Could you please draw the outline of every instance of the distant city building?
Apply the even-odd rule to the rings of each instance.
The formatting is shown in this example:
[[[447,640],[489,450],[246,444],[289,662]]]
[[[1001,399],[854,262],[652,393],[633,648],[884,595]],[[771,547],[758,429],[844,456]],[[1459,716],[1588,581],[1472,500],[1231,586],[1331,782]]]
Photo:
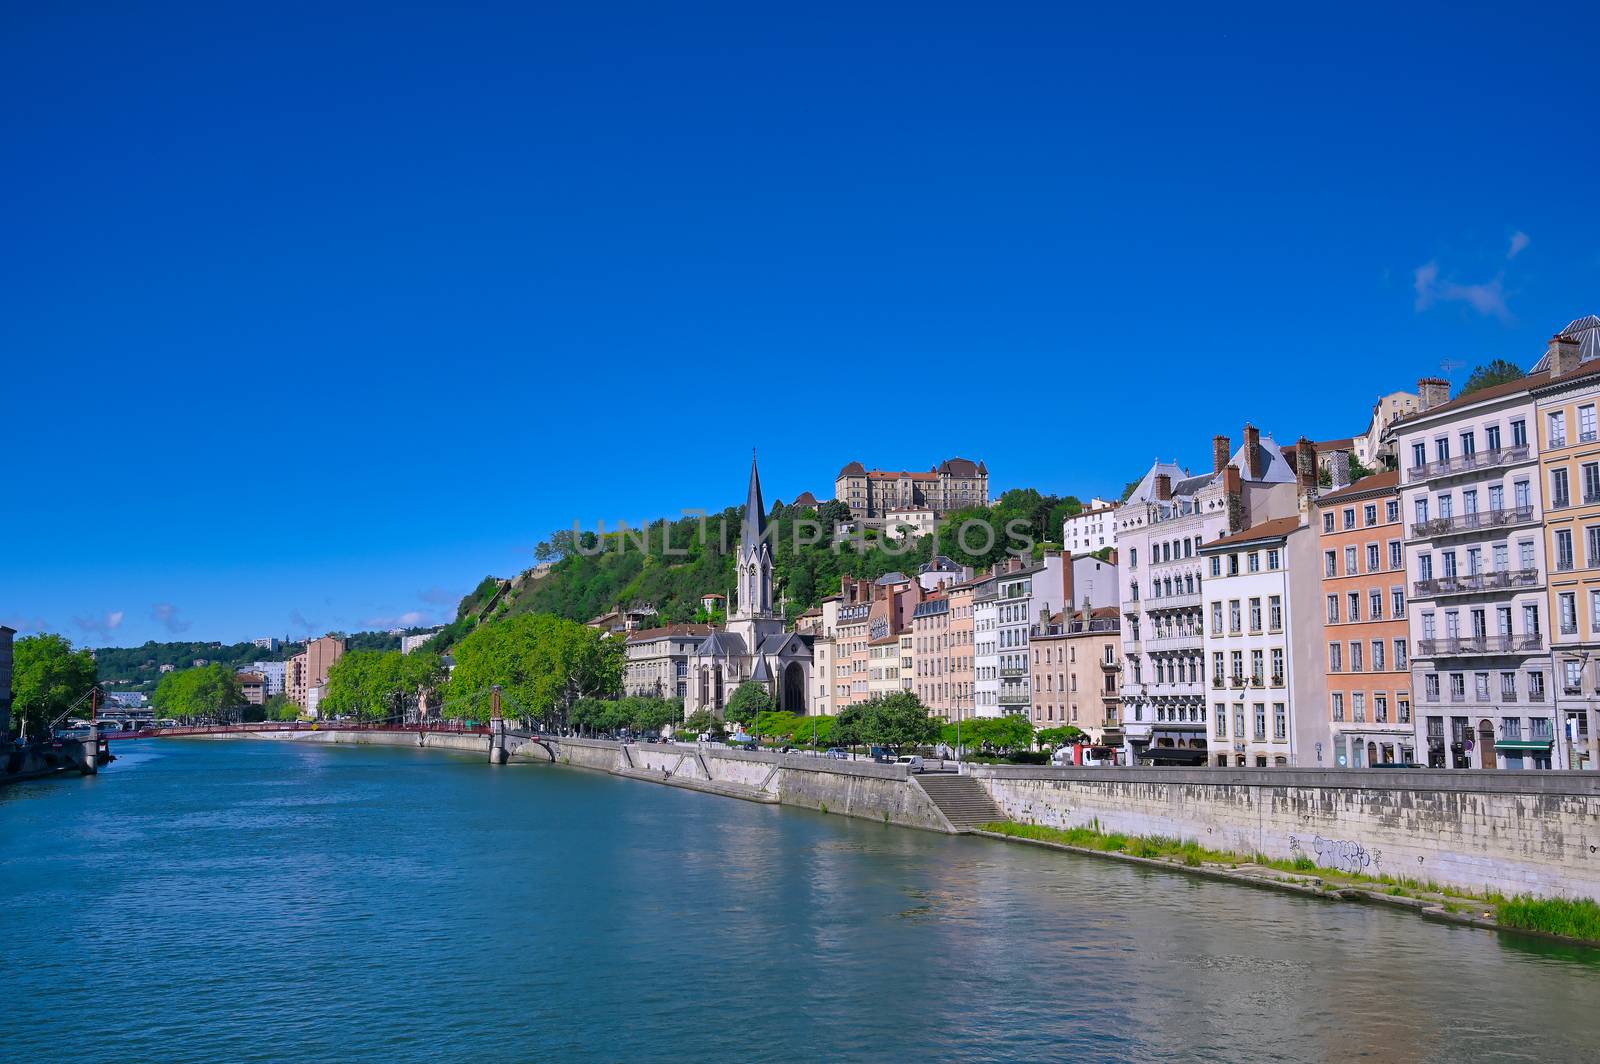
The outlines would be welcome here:
[[[257,661],[237,671],[243,672],[248,671],[263,675],[266,687],[265,693],[267,698],[285,693],[288,663],[281,661]]]
[[[275,652],[283,645],[281,640],[275,637],[260,637],[252,640],[252,644],[257,648]]]
[[[1073,555],[1089,554],[1116,547],[1116,529],[1115,514],[1117,504],[1095,497],[1088,507],[1078,513],[1064,518],[1062,532],[1062,549]]]
[[[166,663],[159,666],[159,673],[164,674],[173,672],[176,668],[175,664]]]
[[[330,635],[307,642],[306,649],[286,662],[285,691],[291,701],[301,706],[314,718],[317,714],[317,705],[332,665],[346,652],[346,642],[341,638]]]
[[[105,707],[119,709],[136,709],[145,707],[148,703],[147,695],[143,692],[135,691],[104,691]]]
[[[645,606],[613,610],[593,618],[586,623],[588,627],[599,630],[606,635],[620,635],[645,628],[655,623],[658,614],[654,606]]]
[[[400,649],[403,654],[410,654],[434,638],[441,629],[436,628],[426,632],[406,635],[402,635],[400,642]]]
[[[1376,401],[1366,432],[1352,441],[1355,456],[1362,465],[1374,472],[1395,467],[1395,449],[1393,440],[1387,430],[1396,419],[1413,414],[1420,408],[1420,393],[1397,391],[1383,396]]]
[[[202,668],[207,667],[210,663],[208,659],[200,658],[198,659],[194,659],[192,663],[193,667],[198,668]]]
[[[260,673],[249,671],[236,672],[236,679],[247,703],[258,706],[263,705],[269,696],[266,691],[266,678]]]
[[[848,505],[854,518],[878,527],[886,526],[890,513],[930,511],[937,516],[967,507],[988,506],[988,472],[984,463],[953,457],[926,472],[868,470],[859,462],[850,462],[836,476],[835,497]]]
[[[897,540],[908,536],[913,539],[919,539],[933,534],[937,523],[936,513],[930,509],[895,509],[887,512],[884,521],[885,536],[890,539]]]

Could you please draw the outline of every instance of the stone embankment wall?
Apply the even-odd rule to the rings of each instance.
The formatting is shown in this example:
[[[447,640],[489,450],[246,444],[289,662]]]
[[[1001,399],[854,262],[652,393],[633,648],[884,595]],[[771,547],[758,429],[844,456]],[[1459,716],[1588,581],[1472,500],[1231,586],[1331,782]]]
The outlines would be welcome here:
[[[1600,774],[1584,773],[1379,770],[1121,769],[973,766],[974,773],[1012,820],[1064,828],[1097,825],[1105,831],[1192,839],[1209,848],[1290,859],[1303,854],[1321,866],[1507,894],[1600,897]]]
[[[511,736],[511,757],[514,762],[558,763],[651,782],[760,802],[789,805],[899,825],[946,832],[954,830],[922,789],[909,781],[905,767],[858,761],[839,761],[807,756],[679,744],[626,744],[598,739],[549,738],[549,748]],[[490,740],[487,735],[425,733],[419,745],[417,732],[327,729],[314,731],[239,733],[215,738],[244,738],[334,744],[407,746],[455,750],[488,756]]]

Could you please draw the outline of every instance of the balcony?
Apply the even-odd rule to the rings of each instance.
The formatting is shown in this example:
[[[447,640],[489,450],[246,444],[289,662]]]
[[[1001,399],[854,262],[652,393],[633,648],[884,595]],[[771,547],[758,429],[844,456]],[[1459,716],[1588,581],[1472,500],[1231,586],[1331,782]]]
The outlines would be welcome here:
[[[1174,651],[1199,651],[1203,638],[1203,634],[1197,631],[1190,633],[1182,633],[1150,639],[1146,641],[1146,648],[1149,652]]]
[[[1487,572],[1462,576],[1413,581],[1413,598],[1419,598],[1509,590],[1537,587],[1541,583],[1539,571],[1534,568]]]
[[[1407,483],[1414,483],[1452,475],[1480,470],[1492,469],[1527,460],[1531,454],[1528,445],[1522,445],[1461,455],[1409,468],[1407,472]]]
[[[1122,642],[1122,648],[1125,655],[1136,655],[1141,653],[1141,641],[1136,638],[1131,639],[1124,639]]]
[[[1001,692],[998,697],[999,705],[1028,706],[1031,702],[1030,695],[1026,692]]]
[[[1146,598],[1145,607],[1147,611],[1154,611],[1198,608],[1202,603],[1202,595],[1198,592],[1177,594],[1167,596]]]
[[[1536,519],[1531,504],[1517,507],[1497,509],[1437,518],[1414,523],[1410,532],[1414,539],[1431,538],[1507,528],[1523,524],[1533,523]]]
[[[1441,657],[1496,654],[1513,654],[1537,652],[1544,649],[1544,638],[1542,632],[1530,634],[1435,638],[1418,640],[1417,657]]]
[[[1029,671],[1026,667],[1016,666],[1000,666],[997,671],[999,677],[1004,678],[1021,678],[1029,675]]]

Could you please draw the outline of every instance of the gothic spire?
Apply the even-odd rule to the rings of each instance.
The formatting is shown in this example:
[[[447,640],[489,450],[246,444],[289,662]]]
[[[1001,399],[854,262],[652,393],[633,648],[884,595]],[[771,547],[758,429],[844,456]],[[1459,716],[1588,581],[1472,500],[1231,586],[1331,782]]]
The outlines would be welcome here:
[[[752,462],[746,508],[743,520],[741,545],[748,550],[753,550],[759,547],[766,530],[766,517],[754,450],[752,450]]]

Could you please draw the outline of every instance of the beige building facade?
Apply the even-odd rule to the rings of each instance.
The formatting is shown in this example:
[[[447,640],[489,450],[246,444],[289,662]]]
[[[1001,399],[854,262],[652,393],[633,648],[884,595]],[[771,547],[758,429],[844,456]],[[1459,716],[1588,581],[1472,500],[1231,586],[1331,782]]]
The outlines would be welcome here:
[[[936,516],[967,507],[988,505],[988,472],[984,462],[952,457],[926,472],[867,469],[859,462],[850,462],[836,475],[835,498],[848,504],[855,520],[876,524],[884,524],[891,512],[930,511]]]

